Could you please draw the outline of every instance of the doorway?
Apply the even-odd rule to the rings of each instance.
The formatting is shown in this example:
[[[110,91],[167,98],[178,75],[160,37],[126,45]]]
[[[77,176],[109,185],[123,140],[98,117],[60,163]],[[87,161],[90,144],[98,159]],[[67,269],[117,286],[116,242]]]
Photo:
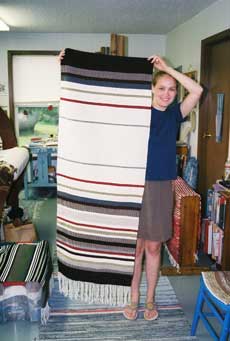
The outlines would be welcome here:
[[[198,191],[202,195],[203,203],[203,210],[206,206],[206,195],[207,191],[217,180],[222,178],[224,174],[224,166],[228,157],[230,120],[230,34],[230,30],[226,30],[216,35],[210,37],[202,41],[201,52],[201,83],[204,87],[204,95],[200,105],[199,124],[198,151],[198,157],[200,168],[199,172]],[[221,125],[218,131],[216,120]],[[217,114],[219,115],[217,120]]]

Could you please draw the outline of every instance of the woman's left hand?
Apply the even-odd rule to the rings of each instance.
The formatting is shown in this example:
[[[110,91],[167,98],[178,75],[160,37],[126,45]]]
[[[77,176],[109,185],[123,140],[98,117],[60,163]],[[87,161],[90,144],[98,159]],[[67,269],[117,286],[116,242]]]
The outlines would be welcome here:
[[[151,62],[149,63],[152,63],[154,67],[161,71],[166,71],[168,67],[168,66],[164,60],[159,56],[158,55],[155,55],[151,56],[147,59]]]

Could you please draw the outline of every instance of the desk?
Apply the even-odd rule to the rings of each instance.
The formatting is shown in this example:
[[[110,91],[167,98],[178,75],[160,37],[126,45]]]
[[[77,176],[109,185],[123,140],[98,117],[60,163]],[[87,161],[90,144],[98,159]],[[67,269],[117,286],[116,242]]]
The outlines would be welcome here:
[[[29,195],[29,189],[39,187],[56,187],[56,168],[57,150],[57,146],[48,146],[38,145],[40,146],[29,145],[30,155],[30,160],[25,173],[24,180],[24,184],[25,198],[28,199]]]

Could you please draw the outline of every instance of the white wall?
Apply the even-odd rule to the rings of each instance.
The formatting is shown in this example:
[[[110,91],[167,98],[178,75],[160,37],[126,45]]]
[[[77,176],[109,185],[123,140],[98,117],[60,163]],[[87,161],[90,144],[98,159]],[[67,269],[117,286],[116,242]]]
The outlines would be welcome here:
[[[6,89],[8,89],[8,79],[7,50],[59,50],[62,48],[67,47],[81,50],[91,52],[99,51],[101,46],[110,46],[110,34],[81,34],[59,33],[26,33],[0,32],[0,84],[6,85]],[[128,35],[124,34],[128,39],[128,56],[141,57],[147,57],[154,53],[165,55],[166,37],[165,35],[136,35],[132,34]],[[0,94],[0,106],[8,106],[8,94]]]
[[[190,71],[189,69],[193,69],[198,71],[198,79],[200,72],[201,44],[201,40],[202,40],[215,34],[230,28],[230,0],[219,0],[182,25],[179,26],[167,35],[166,44],[166,56],[175,67],[182,64],[183,72]],[[195,132],[191,134],[190,142],[191,144],[191,151],[192,155],[197,156],[198,128],[198,114],[197,116],[197,127]]]

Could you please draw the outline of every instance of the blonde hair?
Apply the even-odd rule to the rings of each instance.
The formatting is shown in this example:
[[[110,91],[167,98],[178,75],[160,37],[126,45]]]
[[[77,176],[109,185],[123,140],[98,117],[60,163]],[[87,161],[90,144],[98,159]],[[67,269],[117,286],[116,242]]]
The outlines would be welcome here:
[[[176,87],[178,87],[178,83],[176,79],[164,71],[157,71],[153,76],[153,82],[152,80],[153,86],[155,86],[159,79],[164,76],[166,75],[170,77],[175,81],[176,85]]]

